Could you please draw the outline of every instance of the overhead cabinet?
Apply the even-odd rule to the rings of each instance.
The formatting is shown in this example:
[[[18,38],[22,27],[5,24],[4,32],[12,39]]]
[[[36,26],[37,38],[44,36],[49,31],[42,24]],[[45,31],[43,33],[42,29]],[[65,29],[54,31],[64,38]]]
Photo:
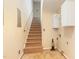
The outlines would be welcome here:
[[[74,26],[75,24],[75,5],[74,1],[71,1],[67,0],[62,4],[61,9],[61,25],[64,26]]]
[[[61,14],[54,14],[52,18],[52,28],[59,28],[61,22],[60,15]]]

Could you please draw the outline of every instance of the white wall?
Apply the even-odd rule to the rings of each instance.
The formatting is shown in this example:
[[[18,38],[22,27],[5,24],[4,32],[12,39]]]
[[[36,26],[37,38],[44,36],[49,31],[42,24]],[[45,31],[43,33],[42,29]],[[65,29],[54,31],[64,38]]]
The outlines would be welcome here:
[[[24,45],[26,37],[25,39],[24,36],[25,38],[24,34],[25,35],[24,33],[24,29],[26,22],[28,19],[29,15],[30,17],[29,19],[29,22],[31,22],[32,18],[32,14],[31,16],[30,15],[32,11],[32,7],[31,9],[32,5],[31,3],[33,2],[30,0],[5,0],[4,3],[4,59],[19,59],[23,53]],[[21,15],[22,21],[21,20],[22,24],[22,27],[20,28],[17,27],[17,9],[18,7],[21,11]],[[20,49],[21,51],[21,52],[19,55],[18,52]],[[29,9],[28,7],[29,5]]]
[[[41,7],[41,2],[33,2],[33,13],[34,17],[40,18],[40,7],[41,9],[40,5]]]
[[[72,1],[67,0],[66,2],[65,0],[61,7],[61,22],[62,26],[74,26],[75,24],[75,19],[74,21],[75,17],[75,3],[76,2]]]
[[[52,26],[51,19],[51,18],[53,14],[51,12],[47,11],[44,11],[43,9],[41,16],[42,16],[41,23],[42,21],[42,40],[43,48],[46,49],[50,49],[51,48],[51,44],[52,38],[53,38],[55,42],[54,41],[55,45],[55,48],[57,48],[62,51],[64,52],[64,54],[68,57],[66,58],[73,59],[75,58],[74,55],[75,57],[74,53],[75,55],[74,51],[75,47],[74,45],[76,44],[74,42],[75,40],[74,36],[75,38],[74,27],[71,26],[67,27],[60,27],[59,30],[54,29],[50,29],[52,28],[51,24]],[[59,37],[59,34],[61,34],[61,37]],[[60,39],[56,40],[58,36],[58,38]],[[44,32],[43,30],[44,28],[45,30]],[[68,41],[68,46],[67,44]],[[61,14],[61,16],[62,16],[62,15]],[[66,22],[66,24],[67,24],[67,23]]]
[[[74,50],[75,50],[75,31],[74,31],[74,26],[66,26],[66,27],[63,26],[63,27],[60,25],[59,30],[56,30],[56,29],[52,29],[52,15],[54,14],[49,11],[45,11],[43,7],[43,0],[42,0],[42,4],[41,7],[42,9],[41,9],[42,11],[41,11],[41,24],[42,24],[42,44],[44,49],[50,49],[51,48],[52,37],[54,39],[55,42],[54,43],[55,43],[55,48],[58,48],[60,51],[63,51],[65,55],[67,56],[68,59],[75,59],[75,53],[74,53]],[[67,21],[66,24],[70,25],[69,23],[70,23],[70,21],[72,21],[72,19]],[[58,35],[61,34],[61,37]],[[43,31],[43,29],[45,29],[45,31]],[[58,40],[56,40],[58,36]],[[73,16],[73,19],[74,19],[74,16]],[[67,23],[68,21],[69,23]],[[70,15],[71,15],[71,12]],[[67,18],[64,18],[67,19]],[[62,16],[62,15],[61,15]],[[61,20],[60,20],[61,21]],[[73,20],[74,21],[74,20]],[[65,21],[64,21],[65,22]],[[65,24],[65,23],[64,23]],[[68,44],[67,44],[68,43]]]
[[[41,25],[42,23],[41,27],[42,25],[42,40],[43,49],[50,49],[51,48],[52,38],[52,19],[51,21],[52,14],[49,12],[43,10],[42,13]],[[44,30],[45,28],[45,31],[43,31]]]
[[[74,27],[61,27],[61,29],[60,29],[58,34],[61,34],[61,38],[59,38],[58,43],[58,47],[57,48],[61,51],[63,51],[67,58],[70,59],[75,59],[75,52],[74,54],[75,50],[75,32]],[[68,45],[67,43],[68,41]]]
[[[75,18],[74,11],[75,13],[74,9],[75,5],[74,7],[74,1],[70,1],[66,0],[66,2],[65,0],[63,5],[62,3],[62,8],[65,8],[61,10],[61,18],[62,16],[61,21],[61,27],[59,29],[58,35],[60,34],[61,34],[61,38],[58,36],[59,37],[59,40],[57,42],[57,48],[61,51],[63,51],[67,58],[70,59],[75,59],[75,31],[74,27],[75,29],[74,24],[75,19],[73,18]],[[68,7],[68,5],[69,5],[69,6]]]
[[[55,43],[54,41],[55,45],[54,43],[56,49],[57,46],[56,41],[57,34],[58,34],[57,30],[53,29],[52,24],[53,26],[52,22],[53,24],[52,20],[53,22],[53,16],[51,16],[55,14],[53,13],[52,12],[45,9],[44,8],[44,2],[45,1],[41,0],[41,22],[42,26],[41,24],[42,28],[42,40],[43,49],[51,49],[52,43],[52,39],[54,39]],[[44,28],[45,30],[44,32],[43,30]]]

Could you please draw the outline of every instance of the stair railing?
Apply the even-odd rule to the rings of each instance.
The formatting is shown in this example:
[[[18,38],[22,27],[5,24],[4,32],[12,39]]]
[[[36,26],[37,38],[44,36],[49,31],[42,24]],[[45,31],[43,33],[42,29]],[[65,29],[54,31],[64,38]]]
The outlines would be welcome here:
[[[30,28],[33,18],[33,13],[32,11],[29,17],[28,16],[26,23],[24,27],[24,31],[25,37],[24,36],[25,40],[25,44],[26,43],[28,36]]]

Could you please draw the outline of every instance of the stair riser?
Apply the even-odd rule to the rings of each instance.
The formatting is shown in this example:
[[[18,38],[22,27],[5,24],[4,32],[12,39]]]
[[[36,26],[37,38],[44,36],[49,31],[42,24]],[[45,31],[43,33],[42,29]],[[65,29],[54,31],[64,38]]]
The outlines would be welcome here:
[[[27,47],[31,46],[29,47],[41,46],[41,44],[39,43],[34,44],[36,43],[33,44],[27,43],[24,45]]]
[[[41,33],[29,33],[29,35],[41,35]]]
[[[33,38],[29,39],[28,37],[27,41],[41,41],[41,38],[35,38],[37,39]]]
[[[31,36],[33,37],[28,36],[28,39],[41,39],[40,35],[39,37],[37,36]]]
[[[36,21],[38,22],[35,21],[33,22],[31,22],[37,24],[41,22]]]
[[[36,48],[38,49],[24,49],[24,53],[26,54],[27,53],[32,53],[41,52],[43,50],[40,48]]]
[[[37,33],[41,34],[41,32],[31,32],[28,34],[39,34]]]
[[[34,25],[36,24],[33,25],[30,26],[39,26],[41,25],[36,25],[38,24]]]
[[[41,31],[41,28],[37,28],[33,27],[29,29],[32,30],[37,30]]]
[[[38,37],[39,36],[35,37],[33,36],[34,37],[29,38],[31,37],[28,37],[27,41],[41,41],[41,37],[40,36]]]
[[[40,27],[40,24],[31,23],[33,24],[31,25],[39,25]]]
[[[42,25],[40,23],[36,23],[34,22],[30,25]]]
[[[33,29],[39,29],[37,28],[41,29],[41,28],[37,26],[33,26],[29,29],[35,28]]]
[[[40,30],[29,30],[32,31],[36,31],[34,32],[38,31],[42,31]]]
[[[42,37],[39,35],[30,35],[27,37]]]
[[[41,28],[30,28],[32,31],[32,29],[35,30],[41,30]]]
[[[40,33],[34,34],[33,35],[32,33],[28,35],[35,36],[41,36],[41,34]]]
[[[35,25],[36,26],[42,26],[39,24],[31,24],[31,26]]]
[[[41,29],[30,29],[30,31],[41,31]]]
[[[27,42],[41,42],[41,40],[27,40]]]
[[[35,40],[37,40],[35,39],[41,40],[41,37],[32,37],[30,38],[29,36],[27,40],[32,40],[30,39]]]
[[[38,28],[42,27],[37,25],[35,26],[31,25],[33,26],[30,27],[40,27]]]
[[[33,20],[35,21],[32,21],[32,23],[39,23],[41,22],[37,20]]]
[[[41,31],[30,31],[31,34],[32,32],[35,33],[39,33],[40,32],[41,34]]]
[[[32,29],[38,29],[36,30],[40,29],[41,31],[41,28],[29,28]]]
[[[31,28],[41,28],[41,26],[31,26]]]

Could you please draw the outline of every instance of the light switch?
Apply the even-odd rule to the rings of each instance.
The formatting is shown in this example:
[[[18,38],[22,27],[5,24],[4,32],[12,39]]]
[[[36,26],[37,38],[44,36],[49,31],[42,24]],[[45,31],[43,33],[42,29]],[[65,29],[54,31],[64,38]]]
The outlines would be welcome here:
[[[45,29],[42,30],[45,31]]]

